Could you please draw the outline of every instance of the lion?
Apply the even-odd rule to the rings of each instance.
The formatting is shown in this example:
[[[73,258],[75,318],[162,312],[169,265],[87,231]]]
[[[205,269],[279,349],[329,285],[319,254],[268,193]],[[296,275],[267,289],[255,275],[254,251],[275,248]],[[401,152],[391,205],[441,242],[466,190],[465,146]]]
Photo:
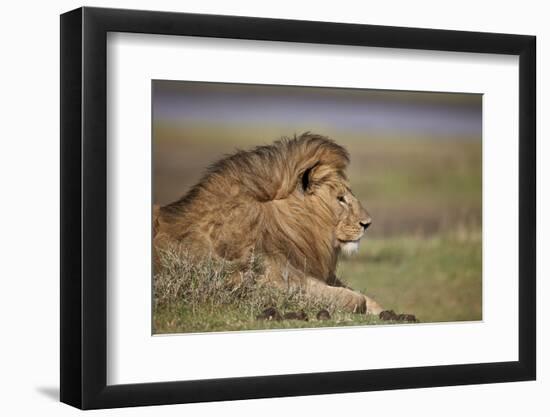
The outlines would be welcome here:
[[[155,251],[171,243],[178,243],[196,258],[214,256],[228,261],[245,264],[253,255],[260,255],[265,267],[262,281],[280,288],[294,288],[313,298],[331,302],[336,307],[345,311],[378,314],[384,310],[376,301],[346,286],[335,274],[339,255],[356,253],[361,239],[372,222],[370,215],[351,191],[346,172],[350,157],[346,149],[327,137],[308,132],[292,138],[282,138],[270,145],[260,146],[248,151],[239,151],[220,160],[209,167],[203,178],[180,199],[163,207],[154,206],[153,244]],[[238,273],[232,281],[238,286]]]

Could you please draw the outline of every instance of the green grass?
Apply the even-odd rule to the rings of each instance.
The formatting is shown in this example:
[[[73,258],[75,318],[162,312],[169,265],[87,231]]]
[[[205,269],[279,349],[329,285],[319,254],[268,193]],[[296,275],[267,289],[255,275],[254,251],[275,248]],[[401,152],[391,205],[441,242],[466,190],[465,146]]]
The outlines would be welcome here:
[[[426,238],[422,237],[399,237],[395,238],[366,240],[362,243],[363,247],[357,256],[341,262],[338,273],[353,287],[373,297],[385,308],[413,314],[422,322],[459,321],[482,320],[482,278],[481,274],[482,256],[481,233],[464,231]]]
[[[334,311],[330,320],[317,320],[314,315],[315,311],[310,311],[308,321],[296,320],[269,321],[265,320],[257,320],[255,314],[245,314],[237,308],[228,306],[224,308],[201,308],[192,312],[182,303],[169,308],[161,308],[155,313],[154,334],[173,333],[223,332],[230,331],[288,329],[348,326],[355,325],[367,325],[396,323],[381,320],[373,316],[356,315]]]

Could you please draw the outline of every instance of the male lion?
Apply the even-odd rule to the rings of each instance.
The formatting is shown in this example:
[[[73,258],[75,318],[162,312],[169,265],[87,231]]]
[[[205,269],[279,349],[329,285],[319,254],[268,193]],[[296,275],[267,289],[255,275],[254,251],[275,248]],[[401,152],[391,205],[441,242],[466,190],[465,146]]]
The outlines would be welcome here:
[[[384,310],[372,299],[343,285],[334,273],[340,252],[347,254],[357,251],[360,240],[371,223],[372,219],[352,192],[345,173],[349,160],[349,152],[326,137],[307,133],[292,139],[283,138],[268,146],[260,146],[248,151],[240,151],[217,162],[210,167],[200,182],[178,201],[154,209],[154,248],[159,249],[170,243],[179,243],[189,253],[196,257],[215,256],[229,261],[246,263],[252,254],[260,254],[264,264],[263,280],[280,288],[299,288],[307,295],[333,303],[337,307],[347,311],[378,314]],[[238,284],[238,275],[233,282]]]

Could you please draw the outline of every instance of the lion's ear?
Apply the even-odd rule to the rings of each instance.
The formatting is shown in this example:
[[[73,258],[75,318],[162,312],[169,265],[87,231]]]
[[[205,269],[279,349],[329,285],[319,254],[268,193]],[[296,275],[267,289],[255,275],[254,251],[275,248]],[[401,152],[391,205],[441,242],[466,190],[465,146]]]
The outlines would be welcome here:
[[[305,193],[311,191],[313,180],[313,173],[314,169],[318,166],[318,162],[312,166],[308,168],[302,173],[301,180],[301,189],[303,193]]]

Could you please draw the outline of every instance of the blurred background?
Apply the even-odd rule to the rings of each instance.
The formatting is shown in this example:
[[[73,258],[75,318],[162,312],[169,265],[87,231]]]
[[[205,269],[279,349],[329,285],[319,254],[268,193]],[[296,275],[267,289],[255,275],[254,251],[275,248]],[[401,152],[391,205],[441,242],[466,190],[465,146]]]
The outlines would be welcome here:
[[[422,321],[447,321],[480,320],[482,315],[481,237],[482,215],[482,95],[473,94],[303,87],[192,82],[155,80],[152,86],[153,140],[153,187],[154,203],[163,205],[178,199],[199,180],[208,165],[234,150],[270,143],[275,139],[308,131],[328,136],[348,149],[352,157],[348,175],[354,192],[371,214],[373,221],[357,255],[340,263],[338,273],[348,283],[375,298],[386,308],[414,314]]]

